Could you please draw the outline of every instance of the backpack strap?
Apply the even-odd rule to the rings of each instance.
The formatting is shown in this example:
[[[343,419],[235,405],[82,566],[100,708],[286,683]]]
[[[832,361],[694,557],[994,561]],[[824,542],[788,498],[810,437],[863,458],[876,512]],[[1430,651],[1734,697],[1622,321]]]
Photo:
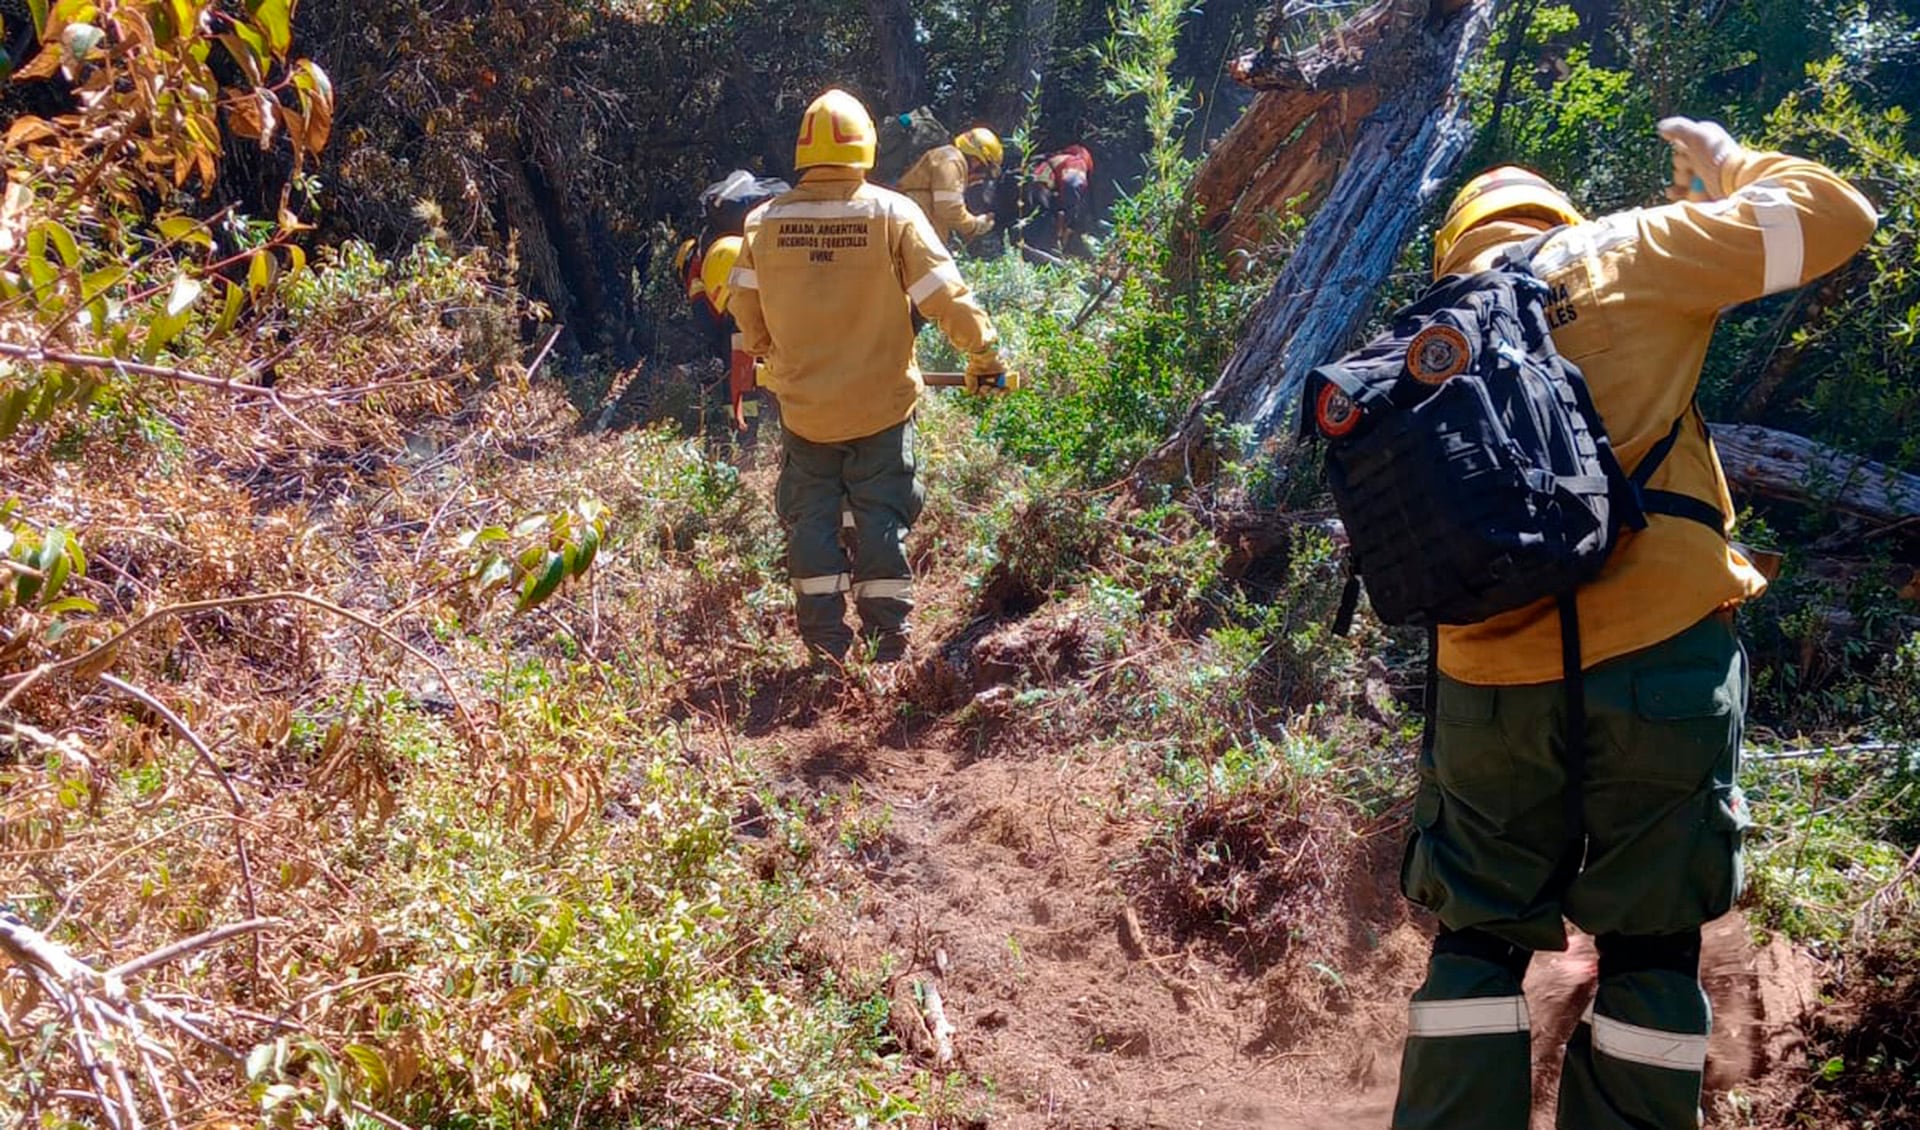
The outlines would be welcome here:
[[[1563,763],[1567,777],[1562,793],[1566,845],[1542,895],[1556,891],[1564,892],[1578,873],[1584,860],[1586,835],[1583,808],[1585,785],[1587,722],[1583,659],[1576,594],[1568,591],[1557,600],[1562,642],[1563,686],[1566,701],[1563,722]]]
[[[1691,404],[1674,422],[1668,433],[1644,456],[1629,478],[1640,498],[1642,510],[1650,514],[1656,513],[1695,521],[1712,529],[1724,538],[1726,534],[1725,516],[1717,506],[1681,492],[1650,489],[1646,485],[1656,470],[1672,451],[1689,416],[1698,410]]]
[[[1517,245],[1509,247],[1501,256],[1501,262],[1511,268],[1534,274],[1532,263],[1537,253],[1548,241],[1566,229],[1568,225],[1563,224],[1554,227]]]

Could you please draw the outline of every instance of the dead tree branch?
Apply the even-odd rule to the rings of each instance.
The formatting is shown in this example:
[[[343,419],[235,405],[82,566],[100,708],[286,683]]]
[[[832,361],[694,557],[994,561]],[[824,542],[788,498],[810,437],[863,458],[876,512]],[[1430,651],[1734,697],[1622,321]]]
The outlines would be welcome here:
[[[461,720],[467,739],[478,749],[481,733],[459,690],[440,663],[384,625],[309,592],[290,590],[181,603],[156,609],[144,615],[103,642],[78,655],[37,666],[32,670],[0,677],[0,685],[12,684],[6,695],[0,698],[0,709],[10,704],[25,688],[46,675],[76,667],[91,671],[110,663],[113,653],[126,639],[166,617],[207,610],[251,606],[285,601],[308,604],[359,625],[395,644],[431,669],[445,688]]]

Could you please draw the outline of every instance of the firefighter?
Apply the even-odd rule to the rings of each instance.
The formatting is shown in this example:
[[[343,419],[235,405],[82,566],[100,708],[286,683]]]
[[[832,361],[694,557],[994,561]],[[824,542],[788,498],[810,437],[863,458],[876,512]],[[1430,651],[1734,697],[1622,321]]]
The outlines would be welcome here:
[[[1536,174],[1509,166],[1475,177],[1456,197],[1435,239],[1435,276],[1487,269],[1507,247],[1559,227],[1533,259],[1546,285],[1554,345],[1583,371],[1614,448],[1629,471],[1672,439],[1647,488],[1664,503],[1642,531],[1626,533],[1598,577],[1578,589],[1579,650],[1566,657],[1553,598],[1472,625],[1440,628],[1435,729],[1422,766],[1402,889],[1441,922],[1424,985],[1413,995],[1394,1129],[1526,1130],[1530,1116],[1529,1020],[1521,983],[1533,952],[1566,948],[1563,918],[1594,936],[1599,958],[1595,1002],[1566,1045],[1557,1125],[1582,1130],[1694,1130],[1711,1026],[1698,976],[1702,925],[1728,911],[1742,885],[1742,837],[1750,816],[1736,779],[1750,675],[1732,611],[1764,590],[1764,578],[1729,539],[1733,510],[1723,470],[1693,399],[1719,310],[1803,285],[1837,268],[1865,244],[1877,225],[1874,207],[1834,172],[1806,159],[1743,148],[1718,124],[1673,118],[1658,125],[1674,154],[1670,204],[1585,220],[1565,195]],[[1573,709],[1563,671],[1584,669],[1585,752],[1570,758],[1562,752],[1563,712]],[[1567,789],[1578,790],[1580,823],[1568,819]]]
[[[740,235],[724,235],[715,239],[704,255],[701,271],[703,292],[727,334],[728,358],[728,387],[732,422],[737,431],[749,431],[746,395],[757,387],[754,357],[745,350],[744,339],[731,315],[731,273],[738,259],[743,241]]]
[[[1092,154],[1081,145],[1075,144],[1041,158],[1029,169],[1029,208],[1037,214],[1028,229],[1046,241],[1044,249],[1063,254],[1088,255],[1086,237],[1092,228],[1092,208],[1090,180],[1094,165]]]
[[[998,136],[985,127],[974,127],[955,137],[952,144],[928,150],[899,179],[899,190],[917,204],[930,221],[943,248],[951,235],[957,234],[965,241],[985,236],[995,228],[993,215],[977,215],[968,210],[966,195],[969,185],[999,178],[1005,150]]]
[[[799,186],[750,214],[727,296],[747,353],[764,359],[762,380],[780,403],[785,445],[775,502],[788,535],[788,559],[800,635],[815,658],[845,658],[855,638],[843,618],[849,593],[859,612],[861,634],[877,661],[891,661],[904,655],[914,592],[904,541],[922,506],[912,420],[922,384],[913,351],[912,310],[916,305],[965,354],[968,391],[998,387],[1008,376],[998,354],[996,332],[923,212],[904,196],[864,180],[875,159],[875,126],[858,98],[830,89],[807,107],[795,147]],[[843,503],[855,521],[857,549],[850,559],[838,540]]]

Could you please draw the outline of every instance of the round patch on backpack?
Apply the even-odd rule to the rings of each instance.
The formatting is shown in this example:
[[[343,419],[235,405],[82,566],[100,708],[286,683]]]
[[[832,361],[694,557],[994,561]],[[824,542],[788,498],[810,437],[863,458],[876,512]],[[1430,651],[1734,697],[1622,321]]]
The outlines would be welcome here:
[[[1437,385],[1463,372],[1472,361],[1472,349],[1466,337],[1460,330],[1444,325],[1431,325],[1417,333],[1408,345],[1406,364],[1409,374],[1422,383]]]
[[[1353,431],[1361,421],[1362,412],[1346,393],[1332,384],[1325,384],[1319,393],[1316,404],[1316,420],[1321,433],[1328,438],[1339,438]]]

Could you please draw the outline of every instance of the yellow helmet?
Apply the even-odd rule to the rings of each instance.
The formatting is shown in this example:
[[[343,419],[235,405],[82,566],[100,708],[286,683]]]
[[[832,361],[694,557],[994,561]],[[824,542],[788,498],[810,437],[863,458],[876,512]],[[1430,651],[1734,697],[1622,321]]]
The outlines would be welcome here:
[[[877,137],[873,121],[865,106],[854,96],[838,88],[830,89],[813,100],[805,112],[796,143],[794,166],[802,170],[817,166],[841,166],[866,170],[874,167]]]
[[[701,269],[701,278],[710,301],[717,312],[725,314],[730,296],[729,278],[744,243],[740,236],[728,235],[717,238],[707,249]]]
[[[1434,237],[1434,267],[1436,274],[1462,236],[1473,229],[1494,219],[1523,217],[1542,220],[1554,225],[1580,223],[1584,219],[1575,206],[1558,188],[1536,173],[1518,166],[1501,166],[1475,176],[1456,194],[1449,207],[1443,224]]]
[[[993,131],[984,127],[974,127],[955,137],[953,143],[960,152],[981,162],[997,173],[1003,163],[1004,149],[1001,141]]]
[[[697,249],[697,240],[693,238],[688,238],[679,245],[673,257],[673,267],[676,274],[684,277],[687,271],[689,263]]]

